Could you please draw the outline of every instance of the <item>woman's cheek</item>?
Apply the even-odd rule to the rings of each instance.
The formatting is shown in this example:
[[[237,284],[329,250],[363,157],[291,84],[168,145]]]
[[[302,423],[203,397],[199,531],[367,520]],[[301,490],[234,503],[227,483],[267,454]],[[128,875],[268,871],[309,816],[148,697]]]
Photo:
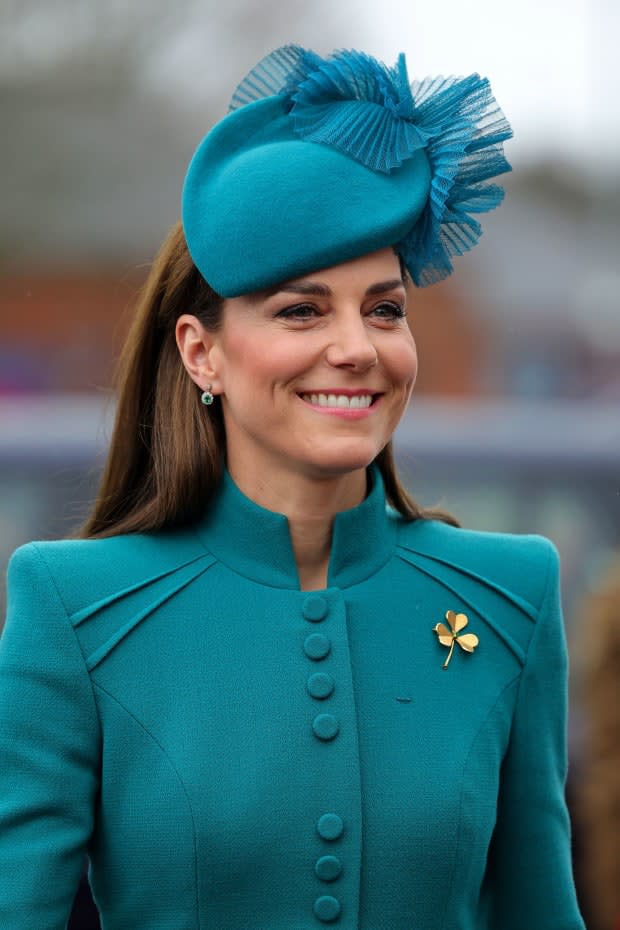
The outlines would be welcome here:
[[[402,348],[397,359],[395,359],[395,365],[394,372],[398,374],[399,379],[406,383],[410,383],[412,388],[416,380],[418,369],[418,360],[416,346],[411,338]]]

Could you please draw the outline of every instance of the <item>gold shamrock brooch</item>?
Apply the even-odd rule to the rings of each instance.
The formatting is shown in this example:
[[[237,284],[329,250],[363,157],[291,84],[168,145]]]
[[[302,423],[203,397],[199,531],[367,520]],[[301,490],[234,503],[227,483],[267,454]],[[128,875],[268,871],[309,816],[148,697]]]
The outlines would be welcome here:
[[[448,610],[445,615],[449,627],[442,623],[437,623],[433,629],[437,635],[440,643],[449,648],[449,653],[443,665],[443,669],[447,669],[449,663],[453,653],[455,642],[467,652],[472,653],[480,641],[474,633],[461,633],[468,623],[468,617],[463,613],[455,613],[454,611]]]

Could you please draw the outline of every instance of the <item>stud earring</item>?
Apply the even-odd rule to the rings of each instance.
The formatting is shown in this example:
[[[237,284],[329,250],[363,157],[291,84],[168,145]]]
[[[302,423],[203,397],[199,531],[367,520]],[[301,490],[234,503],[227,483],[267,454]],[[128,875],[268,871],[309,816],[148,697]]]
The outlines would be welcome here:
[[[209,384],[206,389],[202,392],[201,396],[201,400],[202,404],[207,405],[207,406],[212,404],[214,400],[214,396],[211,391],[211,385]]]

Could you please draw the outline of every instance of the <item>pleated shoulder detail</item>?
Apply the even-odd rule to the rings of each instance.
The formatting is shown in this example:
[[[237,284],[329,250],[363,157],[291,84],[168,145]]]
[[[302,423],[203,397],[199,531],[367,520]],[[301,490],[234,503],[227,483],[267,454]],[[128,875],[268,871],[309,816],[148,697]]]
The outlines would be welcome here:
[[[214,563],[215,559],[207,554],[203,553],[175,567],[158,572],[131,585],[114,592],[71,614],[70,619],[74,627],[77,627],[99,611],[116,602],[160,581],[164,578],[172,576],[181,570],[198,562],[201,563],[198,573],[202,572],[205,568],[204,564],[206,560],[210,564]],[[168,598],[165,597],[158,602],[162,603]]]
[[[99,665],[110,653],[121,642],[141,623],[182,590],[194,581],[215,564],[216,559],[206,554],[174,570],[163,572],[118,593],[117,595],[109,596],[79,612],[77,622],[80,623],[109,608],[122,600],[126,601],[134,594],[154,585],[158,587],[158,593],[152,591],[152,600],[136,608],[135,613],[131,613],[125,623],[116,629],[102,644],[86,657],[87,668],[91,671]],[[160,582],[163,578],[168,582],[162,591]],[[69,618],[75,623],[76,615]]]
[[[523,666],[542,600],[548,571],[551,543],[542,537],[474,532],[429,522],[428,526],[420,526],[412,532],[401,532],[397,549],[398,556],[458,599],[459,604],[473,611],[501,640]]]
[[[192,531],[180,530],[169,533],[122,535],[99,539],[45,541],[36,543],[37,549],[48,568],[68,618],[75,631],[88,669],[93,670],[136,628],[216,563],[217,559],[205,549]]]
[[[511,651],[522,666],[525,664],[526,652],[504,627],[495,621],[492,612],[483,605],[480,597],[475,594],[468,593],[467,588],[458,577],[458,569],[455,568],[453,582],[449,577],[449,572],[438,571],[436,567],[430,568],[424,566],[424,557],[403,549],[399,554],[406,561],[427,576],[431,578],[452,594],[456,595],[462,603],[475,612],[502,640]],[[489,585],[490,590],[496,589],[498,586]]]

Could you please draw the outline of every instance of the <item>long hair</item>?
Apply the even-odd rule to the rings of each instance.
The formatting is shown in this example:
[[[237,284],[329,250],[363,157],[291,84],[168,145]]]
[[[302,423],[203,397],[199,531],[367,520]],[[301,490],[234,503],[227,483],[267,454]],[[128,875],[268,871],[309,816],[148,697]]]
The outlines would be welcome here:
[[[204,514],[215,492],[225,465],[225,428],[220,400],[216,397],[208,412],[200,405],[198,388],[185,370],[175,340],[176,321],[183,312],[195,315],[208,330],[216,331],[221,324],[224,301],[201,276],[189,254],[180,222],[173,227],[154,263],[139,300],[135,316],[119,360],[116,373],[117,410],[109,452],[93,510],[77,534],[84,539],[129,533],[157,531],[191,524]],[[396,472],[391,441],[375,459],[384,480],[388,502],[407,519],[438,519],[458,526],[457,520],[445,511],[421,508],[406,491]]]

